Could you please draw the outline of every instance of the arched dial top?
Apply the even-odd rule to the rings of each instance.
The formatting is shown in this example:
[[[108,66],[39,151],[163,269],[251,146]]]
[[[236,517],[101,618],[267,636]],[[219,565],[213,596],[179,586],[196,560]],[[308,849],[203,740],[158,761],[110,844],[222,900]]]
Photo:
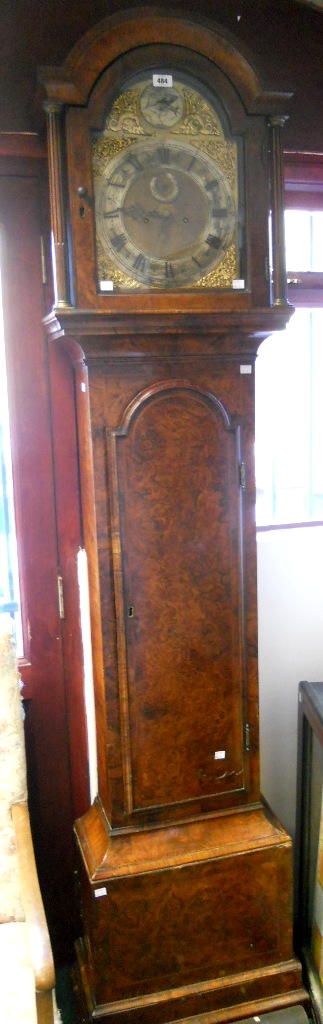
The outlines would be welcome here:
[[[99,289],[178,290],[188,288],[232,288],[241,276],[239,242],[241,235],[242,206],[238,168],[238,142],[225,133],[218,112],[209,95],[189,79],[179,80],[172,74],[159,75],[151,72],[127,83],[108,113],[103,130],[94,134],[92,152],[96,205],[96,246]]]

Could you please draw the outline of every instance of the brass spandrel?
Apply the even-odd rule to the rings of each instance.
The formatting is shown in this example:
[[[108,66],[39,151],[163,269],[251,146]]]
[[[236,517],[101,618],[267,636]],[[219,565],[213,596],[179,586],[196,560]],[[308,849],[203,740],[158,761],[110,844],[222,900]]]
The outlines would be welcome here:
[[[92,160],[93,172],[96,177],[100,176],[106,167],[108,161],[119,154],[123,150],[129,147],[131,143],[129,139],[119,139],[103,136],[96,139],[93,145],[92,152]]]
[[[192,285],[193,290],[218,288],[226,289],[232,287],[232,282],[237,278],[239,271],[237,257],[237,246],[233,244],[228,250],[219,266],[214,269],[211,273],[199,279],[199,281]]]
[[[204,100],[200,94],[184,88],[183,92],[186,103],[186,116],[180,127],[181,133],[194,136],[205,135],[216,136],[223,139],[224,135],[221,123],[208,102]]]
[[[144,130],[140,122],[138,114],[138,87],[126,92],[117,98],[113,105],[112,109],[107,118],[105,126],[103,130],[106,133],[121,134],[124,136],[136,136],[145,134]]]

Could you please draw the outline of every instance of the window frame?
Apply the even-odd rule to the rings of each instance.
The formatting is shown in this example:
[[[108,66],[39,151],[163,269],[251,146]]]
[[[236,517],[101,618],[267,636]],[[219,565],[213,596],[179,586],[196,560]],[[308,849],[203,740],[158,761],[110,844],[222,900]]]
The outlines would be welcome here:
[[[285,209],[302,209],[310,211],[323,211],[323,154],[293,153],[285,153],[284,166],[285,188]],[[323,309],[323,273],[311,272],[302,272],[296,268],[287,268],[287,294],[288,300],[294,307],[313,308],[318,307]]]
[[[323,210],[323,154],[291,152],[284,153],[285,209],[300,209],[314,212]],[[302,272],[296,267],[292,269],[287,268],[287,298],[292,307],[307,309],[323,309],[323,273],[313,272]],[[280,523],[256,524],[257,533],[281,530],[323,526],[323,515],[321,519],[294,521]]]

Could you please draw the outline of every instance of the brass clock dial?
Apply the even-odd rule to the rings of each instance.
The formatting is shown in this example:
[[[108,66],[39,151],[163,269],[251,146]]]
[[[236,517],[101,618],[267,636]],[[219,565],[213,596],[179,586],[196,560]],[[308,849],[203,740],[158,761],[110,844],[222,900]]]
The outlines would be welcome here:
[[[219,262],[230,245],[236,222],[236,212],[232,193],[224,175],[211,158],[189,143],[166,136],[162,141],[140,141],[123,151],[108,164],[106,173],[100,181],[97,198],[97,227],[101,243],[119,268],[142,284],[162,288],[187,286],[212,270]]]
[[[172,83],[169,87],[155,88],[151,76],[143,78],[123,91],[114,104],[103,131],[95,139],[93,145],[93,165],[95,185],[95,220],[99,287],[104,291],[105,286],[125,291],[130,288],[172,290],[202,287],[233,287],[233,281],[241,276],[238,245],[238,226],[239,208],[237,143],[226,138],[218,115],[201,91],[184,82]]]

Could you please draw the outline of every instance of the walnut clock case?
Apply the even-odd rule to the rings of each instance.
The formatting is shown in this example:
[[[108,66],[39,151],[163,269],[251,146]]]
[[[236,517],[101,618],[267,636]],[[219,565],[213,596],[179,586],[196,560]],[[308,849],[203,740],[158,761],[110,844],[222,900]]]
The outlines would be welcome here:
[[[217,26],[193,18],[140,9],[108,17],[78,43],[62,67],[39,72],[46,92],[56,296],[54,312],[45,319],[49,338],[62,346],[74,368],[83,527],[89,567],[92,644],[96,701],[99,794],[87,814],[76,822],[83,928],[77,949],[84,1021],[160,1024],[204,1014],[206,1022],[231,1020],[305,1000],[299,963],[293,956],[291,933],[291,840],[260,799],[259,780],[254,455],[254,363],[261,338],[285,326],[290,314],[285,295],[281,144],[286,96],[264,90],[249,60]],[[272,245],[267,240],[270,210]]]

